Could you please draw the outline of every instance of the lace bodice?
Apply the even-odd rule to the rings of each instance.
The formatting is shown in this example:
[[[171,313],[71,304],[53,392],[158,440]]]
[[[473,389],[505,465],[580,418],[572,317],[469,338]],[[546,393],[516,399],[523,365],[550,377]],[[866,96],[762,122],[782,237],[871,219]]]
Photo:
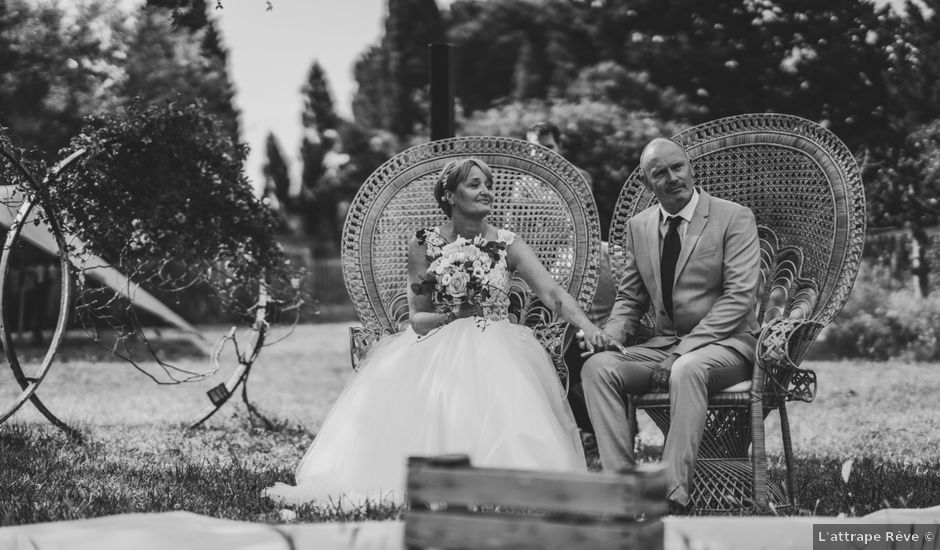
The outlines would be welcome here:
[[[490,296],[481,302],[485,318],[492,321],[508,319],[509,294],[512,277],[507,264],[506,254],[501,254],[501,258],[491,270],[489,276]],[[431,262],[442,255],[442,248],[449,243],[440,233],[439,228],[435,227],[418,231],[416,235],[419,243],[425,245],[427,250],[427,256]],[[508,248],[516,238],[515,234],[509,230],[498,229],[496,242],[502,243]],[[449,304],[435,300],[434,306],[436,312],[445,312],[449,310]]]

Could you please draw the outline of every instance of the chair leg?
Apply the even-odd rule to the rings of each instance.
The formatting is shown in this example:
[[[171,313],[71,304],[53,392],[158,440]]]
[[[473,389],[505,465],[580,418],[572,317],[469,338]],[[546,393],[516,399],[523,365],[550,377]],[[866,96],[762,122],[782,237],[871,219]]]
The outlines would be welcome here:
[[[765,444],[765,436],[763,406],[761,398],[752,400],[751,409],[752,447],[751,451],[753,482],[753,490],[754,506],[759,510],[767,509],[768,497],[767,462]]]
[[[785,401],[782,401],[778,407],[782,437],[787,479],[787,486],[789,502],[793,509],[796,510],[795,477],[795,470],[792,453],[792,446],[788,416]]]
[[[630,443],[633,445],[634,457],[638,451],[638,446],[640,438],[639,435],[639,430],[637,416],[637,410],[632,397],[626,400],[627,412],[627,419],[633,435],[633,441]]]

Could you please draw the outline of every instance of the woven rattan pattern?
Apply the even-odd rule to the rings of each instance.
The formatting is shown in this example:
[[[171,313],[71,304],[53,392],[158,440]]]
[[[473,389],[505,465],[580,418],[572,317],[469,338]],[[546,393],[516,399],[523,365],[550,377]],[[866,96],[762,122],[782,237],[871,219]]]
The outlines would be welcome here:
[[[514,232],[528,243],[556,281],[573,295],[582,309],[586,309],[592,300],[597,283],[600,234],[597,211],[590,189],[577,169],[551,150],[516,139],[489,137],[466,137],[446,139],[415,146],[393,157],[374,172],[362,186],[352,202],[343,229],[342,265],[347,289],[367,334],[395,333],[403,326],[400,305],[407,284],[407,246],[416,230],[438,225],[447,220],[433,199],[433,186],[440,171],[451,160],[473,156],[486,162],[493,169],[495,201],[488,222]],[[557,334],[557,330],[543,331],[535,334]],[[359,345],[371,339],[357,336]],[[526,318],[524,310],[516,318]]]
[[[746,407],[742,410],[738,407],[711,407],[708,412],[707,422],[713,429],[713,436],[703,442],[699,452],[699,458],[734,458],[746,456],[750,441],[750,415]],[[667,433],[670,426],[669,409],[657,407],[647,410],[650,417],[663,432]]]
[[[712,503],[709,511],[717,513],[733,513],[753,506],[753,498],[749,485],[740,483],[740,479],[746,479],[750,476],[749,465],[721,460],[706,458],[696,462],[696,470],[693,476],[693,493],[692,497],[695,502],[708,502]],[[779,503],[786,502],[786,495],[779,482],[771,480],[768,484],[769,502]],[[708,483],[701,482],[708,479]]]
[[[751,417],[747,406],[710,406],[706,421],[709,431],[708,437],[703,439],[696,462],[691,489],[691,500],[701,512],[723,513],[741,510],[753,506],[752,465],[746,458],[751,438]],[[668,434],[670,423],[668,407],[653,407],[644,409],[664,434]],[[786,494],[778,484],[768,483],[769,500],[776,505],[785,505],[787,500]]]

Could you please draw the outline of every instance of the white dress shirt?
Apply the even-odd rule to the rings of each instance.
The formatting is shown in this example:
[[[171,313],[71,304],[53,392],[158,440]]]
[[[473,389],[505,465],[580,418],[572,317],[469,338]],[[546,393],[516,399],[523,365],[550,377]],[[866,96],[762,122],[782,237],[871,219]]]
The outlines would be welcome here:
[[[675,215],[682,219],[677,229],[681,243],[684,239],[684,237],[699,200],[699,193],[697,189],[693,189],[693,195],[686,205]],[[669,226],[667,218],[674,215],[667,213],[660,204],[660,222],[659,226],[660,232],[660,251],[662,246],[663,240],[668,230]]]

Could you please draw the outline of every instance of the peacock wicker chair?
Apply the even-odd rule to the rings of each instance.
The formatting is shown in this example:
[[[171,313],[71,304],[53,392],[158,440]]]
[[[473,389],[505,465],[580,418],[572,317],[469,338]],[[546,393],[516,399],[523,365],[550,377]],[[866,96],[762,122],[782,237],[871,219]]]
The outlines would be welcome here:
[[[592,301],[596,286],[600,241],[599,219],[590,188],[577,168],[549,149],[517,139],[493,137],[462,137],[434,141],[413,147],[389,159],[368,178],[351,203],[343,226],[342,265],[346,286],[362,326],[349,329],[352,368],[356,368],[371,345],[382,336],[402,330],[408,324],[407,283],[407,248],[410,239],[418,229],[436,226],[447,220],[433,198],[433,185],[444,166],[454,159],[474,157],[485,161],[493,171],[495,200],[488,221],[523,237],[553,277],[585,310]],[[567,370],[563,361],[563,338],[567,324],[536,298],[522,279],[514,279],[510,299],[510,320],[531,327],[553,361],[562,383],[567,389]]]
[[[757,313],[761,324],[752,379],[710,396],[704,438],[696,461],[691,497],[697,511],[707,513],[767,509],[767,505],[795,507],[795,476],[786,401],[813,401],[816,389],[815,372],[799,367],[805,353],[818,334],[841,310],[853,286],[861,258],[865,232],[865,198],[857,164],[845,145],[833,134],[814,122],[792,116],[776,114],[748,114],[721,119],[689,129],[671,138],[686,150],[692,165],[696,184],[709,193],[749,207],[756,216],[761,249],[761,290]],[[638,167],[626,181],[616,205],[609,234],[615,274],[623,269],[622,254],[627,220],[656,202]],[[768,483],[764,420],[775,409],[779,411],[786,471],[786,493],[778,483]],[[666,435],[670,426],[668,393],[655,392],[633,398],[636,408],[643,409]],[[642,323],[652,329],[655,318],[651,310]]]

